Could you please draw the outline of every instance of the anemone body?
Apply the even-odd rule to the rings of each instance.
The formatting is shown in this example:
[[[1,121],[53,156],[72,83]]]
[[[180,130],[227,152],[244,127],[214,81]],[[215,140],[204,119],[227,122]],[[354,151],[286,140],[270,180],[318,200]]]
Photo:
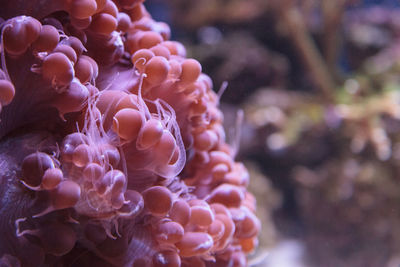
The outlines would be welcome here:
[[[0,263],[9,266],[84,266],[88,265],[107,266],[246,266],[246,255],[254,249],[260,225],[254,214],[255,200],[246,189],[249,177],[244,166],[234,160],[235,153],[226,142],[222,124],[222,115],[218,108],[219,99],[213,91],[210,78],[201,73],[201,65],[195,60],[185,58],[185,49],[181,44],[169,40],[170,28],[164,23],[154,21],[140,0],[93,0],[25,1],[19,0],[2,4],[1,15],[5,19],[1,26],[0,117]]]

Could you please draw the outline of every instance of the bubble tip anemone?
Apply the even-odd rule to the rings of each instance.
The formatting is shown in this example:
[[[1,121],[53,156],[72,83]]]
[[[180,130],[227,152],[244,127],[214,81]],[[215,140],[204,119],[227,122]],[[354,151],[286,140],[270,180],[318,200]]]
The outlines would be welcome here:
[[[254,204],[249,201],[247,169],[234,160],[235,149],[226,144],[222,121],[223,117],[218,109],[219,96],[213,92],[211,79],[203,73],[199,61],[185,58],[186,50],[180,43],[168,40],[171,33],[167,25],[153,20],[140,0],[114,0],[56,1],[46,0],[39,5],[16,12],[12,7],[7,6],[7,19],[2,25],[1,45],[0,102],[2,109],[0,113],[0,156],[8,159],[3,167],[11,169],[0,182],[9,183],[0,192],[5,209],[0,210],[0,215],[16,224],[0,226],[0,233],[14,232],[9,244],[0,246],[0,262],[16,258],[24,266],[47,264],[78,264],[83,267],[93,261],[122,266],[184,266],[195,264],[214,266],[246,266],[245,256],[253,249],[260,224],[254,214]],[[30,262],[25,247],[35,248],[39,255],[34,263]],[[50,1],[51,5],[47,13],[43,6]],[[55,240],[55,234],[63,238]],[[12,17],[22,12],[23,16]],[[54,231],[52,236],[46,229]],[[83,252],[84,256],[75,256]]]

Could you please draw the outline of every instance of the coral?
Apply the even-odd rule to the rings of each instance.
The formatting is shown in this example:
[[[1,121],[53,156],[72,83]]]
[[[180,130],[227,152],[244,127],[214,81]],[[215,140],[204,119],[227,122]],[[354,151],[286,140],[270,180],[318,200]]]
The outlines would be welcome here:
[[[234,160],[236,149],[226,144],[224,130],[222,126],[223,116],[218,108],[219,96],[213,92],[211,79],[201,72],[201,66],[195,59],[187,59],[185,48],[178,42],[170,41],[170,28],[164,23],[154,21],[139,0],[43,0],[27,1],[1,1],[0,15],[5,19],[1,24],[0,117],[0,263],[9,266],[84,266],[88,265],[111,266],[247,266],[246,255],[256,247],[260,223],[255,214],[255,199],[246,189],[250,178],[243,164]]]

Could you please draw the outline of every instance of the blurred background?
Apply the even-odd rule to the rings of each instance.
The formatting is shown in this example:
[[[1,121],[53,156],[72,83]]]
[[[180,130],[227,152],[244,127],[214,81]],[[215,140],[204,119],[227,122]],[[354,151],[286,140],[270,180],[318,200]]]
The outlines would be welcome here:
[[[221,99],[221,107],[224,111],[228,142],[237,146],[240,133],[240,151],[236,160],[244,161],[251,175],[250,189],[258,198],[258,215],[264,225],[259,240],[259,246],[250,260],[251,266],[284,267],[316,266],[393,267],[400,264],[400,0],[211,0],[147,0],[146,5],[155,19],[171,24],[172,38],[181,42],[187,47],[188,55],[200,61],[204,71],[214,80],[214,88],[217,92],[225,80],[229,84]],[[244,110],[244,120],[240,122],[239,110]]]

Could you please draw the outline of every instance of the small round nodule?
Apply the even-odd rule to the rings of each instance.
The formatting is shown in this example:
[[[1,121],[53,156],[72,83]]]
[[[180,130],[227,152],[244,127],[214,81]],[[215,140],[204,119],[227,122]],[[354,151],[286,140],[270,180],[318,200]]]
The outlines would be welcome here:
[[[159,44],[149,49],[157,56],[161,56],[169,60],[171,54],[167,47],[166,47],[161,44]]]
[[[146,149],[151,147],[155,145],[160,139],[163,134],[163,129],[164,129],[162,124],[159,120],[155,119],[151,119],[144,123],[142,130],[141,129],[137,144],[139,149]]]
[[[172,194],[166,187],[160,186],[154,186],[150,188],[145,190],[142,194],[144,199],[145,206],[152,214],[157,215],[164,215],[168,213],[171,208],[172,204]]]
[[[42,179],[42,183],[41,184],[44,189],[50,190],[55,188],[61,181],[63,177],[63,172],[58,168],[50,168],[45,171],[45,172]]]
[[[118,134],[118,136],[125,140],[130,141],[136,138],[142,125],[142,117],[141,113],[137,110],[130,108],[126,108],[119,110],[114,116],[112,130]]]
[[[111,15],[115,18],[117,18],[118,12],[118,8],[114,2],[112,1],[105,1],[105,5],[104,6],[101,10],[101,13],[105,13]],[[99,8],[98,11],[100,10]]]
[[[117,29],[118,30],[124,32],[126,32],[129,28],[131,24],[131,21],[130,16],[123,12],[119,12],[117,15],[118,24]]]
[[[209,234],[202,232],[188,232],[186,233],[185,233],[181,241],[176,244],[177,247],[180,251],[180,255],[184,257],[190,257],[204,254],[212,248],[214,243],[212,238]]]
[[[220,203],[226,206],[227,207],[239,207],[244,199],[244,193],[242,188],[234,185],[226,184],[226,183],[220,185],[213,190],[210,195],[208,199],[208,202],[213,203]]]
[[[53,26],[49,25],[43,25],[39,34],[39,35],[38,39],[34,42],[32,46],[35,52],[49,52],[53,50],[57,45],[59,41],[60,38],[58,30]]]
[[[109,144],[105,144],[100,147],[101,154],[102,152],[102,157],[104,157],[105,161],[109,164],[115,168],[117,167],[120,161],[120,154],[118,150],[115,146]]]
[[[235,236],[242,239],[255,237],[259,232],[261,227],[261,224],[258,218],[249,210],[245,208],[244,207],[245,214],[245,218],[237,223],[236,226]]]
[[[75,149],[72,156],[72,160],[74,164],[78,167],[83,167],[87,165],[92,159],[92,153],[91,149],[88,145],[84,144],[79,144]]]
[[[77,203],[80,198],[81,191],[80,186],[76,183],[72,181],[66,180],[67,181],[62,181],[57,187],[53,193],[53,197],[52,201],[54,209],[63,209],[72,207]]]
[[[181,82],[186,83],[191,83],[195,82],[200,75],[202,70],[201,67],[200,63],[196,60],[192,59],[186,59],[182,64],[182,72],[180,78]]]
[[[79,19],[72,17],[70,19],[72,25],[78,29],[82,29],[81,30],[85,29],[89,26],[92,21],[92,17],[90,17],[83,19]]]
[[[140,72],[143,72],[148,61],[156,55],[150,50],[148,49],[141,49],[139,50],[138,50],[133,54],[131,58],[131,62],[133,63],[135,68]]]
[[[83,144],[88,142],[88,140],[87,136],[81,133],[76,132],[71,134],[70,134],[65,137],[62,143],[61,155],[63,161],[71,162],[72,160],[73,154],[75,149],[78,145]]]
[[[26,32],[26,39],[30,45],[31,44],[39,37],[39,36],[41,29],[42,26],[40,22],[36,19],[32,17],[26,16],[25,17],[25,21],[24,21]]]
[[[218,242],[216,243],[217,247],[217,249],[221,249],[225,248],[233,236],[235,231],[235,225],[231,218],[224,214],[218,214],[214,217],[216,217],[216,220],[218,220],[224,224],[224,231],[222,236]]]
[[[106,35],[110,35],[113,31],[117,29],[117,22],[116,18],[109,14],[105,13],[101,13],[94,16],[93,15],[93,19],[89,27],[92,31],[98,34]]]
[[[163,222],[159,224],[156,230],[156,239],[160,242],[164,242],[173,244],[178,242],[182,239],[184,232],[184,228],[179,223],[172,221],[166,221],[168,222]]]
[[[216,219],[210,225],[207,230],[208,234],[210,234],[213,238],[214,242],[215,242],[222,238],[223,235],[225,231],[225,225],[220,220]]]
[[[58,52],[62,53],[68,57],[71,62],[76,63],[77,61],[77,55],[75,51],[71,46],[65,44],[61,44],[61,43],[57,45],[57,47],[52,51],[54,52]]]
[[[155,32],[149,31],[145,31],[147,32],[144,32],[138,41],[138,45],[140,49],[145,48],[149,49],[150,48],[162,42],[163,40],[162,36],[159,34]]]
[[[79,57],[79,58],[75,65],[74,66],[75,74],[76,76],[80,81],[83,84],[91,80],[94,76],[94,71],[91,62],[84,57]]]
[[[184,57],[186,56],[186,50],[184,46],[180,43],[175,41],[166,41],[162,43],[170,50],[171,55],[178,55]]]
[[[147,76],[145,79],[148,82],[153,85],[158,85],[162,83],[167,77],[170,69],[170,66],[168,62],[164,57],[160,56],[153,56],[147,63],[144,70]]]
[[[154,152],[156,153],[157,162],[162,165],[167,164],[170,162],[173,156],[177,146],[176,143],[174,136],[172,135],[170,131],[166,130],[164,130],[162,135],[159,141],[154,148]]]
[[[124,204],[125,200],[124,195],[123,193],[118,193],[120,194],[115,194],[111,196],[111,202],[112,206],[114,209],[118,209],[122,208],[122,207]]]
[[[42,66],[42,74],[45,80],[52,82],[55,82],[57,86],[68,85],[73,80],[74,76],[74,69],[71,62],[68,57],[64,54],[59,52],[55,52],[47,56],[44,60]]]
[[[104,168],[98,164],[96,163],[89,163],[85,168],[83,172],[83,175],[87,180],[91,182],[95,182],[101,179],[104,175]]]
[[[23,160],[22,165],[22,180],[30,186],[38,186],[42,183],[42,178],[46,170],[55,166],[50,156],[42,152],[37,152],[29,155]]]
[[[170,217],[172,220],[177,222],[184,226],[188,223],[191,215],[191,210],[189,204],[184,200],[180,199],[175,202],[174,203],[171,209],[170,213]]]
[[[206,151],[211,149],[218,141],[218,136],[214,132],[210,130],[207,130],[203,132],[196,135],[194,139],[194,147],[199,150],[202,151]]]
[[[126,187],[127,181],[125,174],[122,171],[118,170],[111,170],[106,173],[105,176],[108,176],[108,174],[111,178],[112,183],[111,186],[111,192],[115,194],[119,194],[122,193],[124,188]]]
[[[214,222],[214,215],[212,211],[208,205],[206,206],[200,205],[196,205],[191,207],[191,213],[190,222],[193,224],[203,227],[207,227]]]
[[[170,68],[168,75],[168,77],[174,80],[178,80],[182,72],[182,68],[181,63],[176,60],[169,60]],[[187,88],[186,86],[185,88]]]
[[[138,102],[138,98],[137,95],[133,94],[130,94],[123,97],[119,100],[117,105],[116,105],[115,109],[117,112],[125,108],[129,108],[138,110],[138,106],[139,106]]]
[[[80,40],[76,37],[72,36],[67,37],[69,38],[64,39],[61,41],[62,43],[72,47],[75,51],[78,57],[84,56],[82,57],[89,57],[87,56],[82,55],[83,51],[85,51],[86,50],[84,46]]]
[[[41,26],[40,22],[33,18],[28,16],[20,16],[11,19],[6,22],[3,28],[3,36],[4,47],[7,53],[17,56],[23,54],[27,49],[31,43],[35,41],[38,37],[41,30]]]
[[[15,88],[12,82],[11,82],[7,80],[0,80],[0,103],[4,106],[10,104],[13,99],[15,95]]]
[[[84,19],[94,15],[97,9],[97,5],[95,0],[71,0],[69,4],[69,11],[72,17],[79,19]]]

